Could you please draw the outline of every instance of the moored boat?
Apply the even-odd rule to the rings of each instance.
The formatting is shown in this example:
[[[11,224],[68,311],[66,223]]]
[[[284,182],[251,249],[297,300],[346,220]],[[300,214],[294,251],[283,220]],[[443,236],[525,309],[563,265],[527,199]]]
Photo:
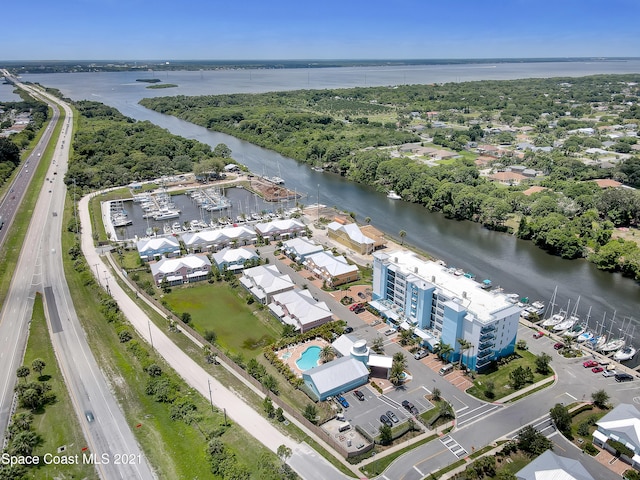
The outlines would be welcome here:
[[[562,322],[566,319],[566,315],[565,313],[561,311],[561,312],[554,314],[549,318],[543,322],[542,321],[542,326],[545,327],[553,327]]]
[[[606,343],[599,348],[600,351],[605,353],[610,352],[612,352],[624,348],[626,343],[625,339],[621,338],[617,338]]]
[[[576,342],[580,343],[587,342],[591,341],[594,337],[594,336],[593,332],[587,330],[576,337]]]
[[[621,361],[626,361],[630,360],[634,357],[636,353],[636,349],[632,346],[627,346],[617,351],[613,356],[614,360]]]
[[[395,200],[400,200],[402,197],[393,190],[390,190],[387,194],[387,198]]]

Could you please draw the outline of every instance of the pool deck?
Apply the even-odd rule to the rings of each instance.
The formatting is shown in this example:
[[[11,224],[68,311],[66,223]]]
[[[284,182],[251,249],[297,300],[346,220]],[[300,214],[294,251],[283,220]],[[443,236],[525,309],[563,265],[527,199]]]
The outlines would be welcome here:
[[[313,339],[299,344],[293,345],[287,348],[282,349],[277,352],[277,356],[293,371],[296,376],[302,377],[302,370],[300,370],[296,364],[296,361],[300,359],[304,351],[311,346],[317,346],[322,348],[330,344],[322,339]]]

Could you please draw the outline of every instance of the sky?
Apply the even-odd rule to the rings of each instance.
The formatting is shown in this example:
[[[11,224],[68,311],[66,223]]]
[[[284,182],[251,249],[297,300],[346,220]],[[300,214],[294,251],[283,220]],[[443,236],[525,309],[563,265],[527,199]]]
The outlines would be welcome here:
[[[31,0],[3,2],[0,8],[1,25],[0,60],[259,60],[282,59],[402,59],[577,57],[621,57],[640,56],[640,0],[295,0]]]

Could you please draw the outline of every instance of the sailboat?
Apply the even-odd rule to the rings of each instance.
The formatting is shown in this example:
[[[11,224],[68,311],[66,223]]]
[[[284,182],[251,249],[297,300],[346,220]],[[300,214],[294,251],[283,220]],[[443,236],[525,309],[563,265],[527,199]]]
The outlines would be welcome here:
[[[634,326],[627,345],[615,353],[613,358],[618,361],[627,361],[632,359],[635,355],[637,351],[631,343],[633,338],[633,334],[635,330],[635,326]]]
[[[626,340],[622,337],[614,339],[610,340],[606,343],[600,347],[600,351],[604,353],[612,352],[620,349],[624,348],[626,344]],[[611,339],[611,335],[613,327],[613,318],[611,328],[609,332],[609,338]],[[615,317],[615,311],[614,313],[614,319]]]
[[[553,332],[563,332],[572,328],[573,328],[576,323],[578,323],[579,319],[577,315],[577,309],[580,301],[580,297],[579,297],[570,315],[564,320],[558,323],[553,326]],[[567,312],[569,312],[570,300],[567,308]]]

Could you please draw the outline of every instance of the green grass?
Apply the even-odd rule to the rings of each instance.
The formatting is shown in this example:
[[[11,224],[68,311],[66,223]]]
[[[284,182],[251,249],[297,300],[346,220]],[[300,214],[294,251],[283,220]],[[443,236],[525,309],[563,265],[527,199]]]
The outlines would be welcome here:
[[[412,450],[437,438],[437,435],[432,435],[408,446],[384,457],[374,461],[360,468],[360,470],[366,475],[370,477],[374,477],[382,474],[395,459]]]
[[[240,289],[234,290],[225,283],[219,282],[212,284],[203,282],[199,284],[187,287],[175,288],[163,297],[170,309],[180,315],[184,312],[190,313],[192,317],[192,327],[201,334],[208,330],[213,330],[217,335],[217,342],[222,348],[237,354],[241,354],[246,358],[254,358],[261,354],[264,347],[280,337],[282,327],[279,322],[260,312],[256,312],[256,307],[251,308],[247,306],[244,296],[239,296]]]
[[[169,406],[154,402],[145,392],[148,375],[142,371],[138,361],[125,346],[119,342],[112,325],[105,322],[98,308],[95,286],[86,286],[82,276],[73,270],[71,259],[65,255],[64,260],[66,274],[76,310],[85,330],[96,359],[108,376],[129,425],[143,424],[141,428],[134,428],[134,433],[150,463],[157,471],[159,478],[211,478],[209,464],[205,454],[206,440],[197,428],[170,419]],[[244,430],[234,424],[221,438],[252,471],[257,470],[258,457],[267,450]],[[222,414],[210,414],[208,400],[189,389],[165,363],[160,357],[153,359],[181,385],[181,392],[188,393],[196,404],[202,418],[199,423],[204,431],[221,423]],[[73,234],[63,232],[63,252],[67,252],[74,241]],[[68,205],[64,213],[67,221],[73,210]]]
[[[519,366],[525,367],[530,367],[534,375],[533,383],[536,383],[546,378],[553,376],[553,371],[546,375],[543,375],[536,372],[535,359],[537,356],[527,351],[518,350],[517,354],[521,357],[512,361],[505,365],[500,366],[494,371],[477,375],[474,386],[467,390],[468,393],[482,400],[498,400],[506,396],[517,392],[510,387],[510,373]],[[494,385],[495,396],[491,399],[485,395],[486,390],[486,386],[491,381]]]
[[[81,455],[81,449],[87,445],[56,360],[47,328],[42,299],[39,293],[35,299],[28,341],[23,364],[29,367],[34,359],[39,358],[45,362],[46,366],[42,373],[43,379],[49,377],[46,381],[52,388],[51,392],[55,394],[55,403],[48,405],[40,412],[34,414],[33,428],[42,438],[42,444],[34,450],[34,454],[41,456],[48,453],[57,456],[58,448],[64,446],[65,450],[59,455]],[[95,469],[90,465],[81,463],[77,465],[44,465],[28,470],[28,478],[38,479],[45,478],[76,478],[97,479],[98,475]],[[37,373],[32,370],[29,380],[35,380]],[[17,412],[26,412],[26,409],[18,409]]]

